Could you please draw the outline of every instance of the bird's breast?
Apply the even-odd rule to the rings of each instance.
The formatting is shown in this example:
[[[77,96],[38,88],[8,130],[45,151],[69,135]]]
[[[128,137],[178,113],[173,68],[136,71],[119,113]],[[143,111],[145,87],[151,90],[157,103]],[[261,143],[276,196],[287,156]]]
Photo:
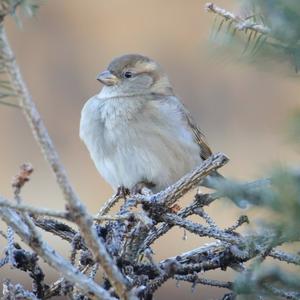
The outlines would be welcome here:
[[[196,166],[201,160],[199,153],[199,147],[194,141],[191,133],[182,123],[177,112],[169,109],[164,110],[162,105],[154,101],[145,103],[138,107],[128,99],[124,101],[120,100],[95,104],[91,102],[88,107],[83,109],[81,121],[81,136],[88,148],[97,168],[104,178],[115,188],[122,185],[130,188],[140,181],[144,180],[155,183],[159,189],[163,188],[172,183]]]
[[[81,112],[80,131],[80,138],[84,141],[92,156],[93,157],[106,157],[112,154],[119,147],[127,141],[131,141],[131,137],[135,135],[134,131],[135,125],[140,118],[140,113],[143,107],[143,103],[139,99],[123,98],[100,99],[99,96],[94,96],[86,102]]]

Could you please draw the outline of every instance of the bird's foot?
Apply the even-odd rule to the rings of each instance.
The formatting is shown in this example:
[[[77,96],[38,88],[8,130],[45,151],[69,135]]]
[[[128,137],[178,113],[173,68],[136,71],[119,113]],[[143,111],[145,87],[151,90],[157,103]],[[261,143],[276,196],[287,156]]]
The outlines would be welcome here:
[[[130,194],[134,195],[137,194],[147,195],[148,194],[152,194],[152,193],[151,189],[155,187],[155,184],[154,184],[150,182],[142,181],[134,185],[130,190]]]
[[[123,186],[119,186],[121,187],[118,187],[116,195],[116,197],[120,197],[124,199],[126,199],[127,196],[130,195],[130,190],[127,188]]]

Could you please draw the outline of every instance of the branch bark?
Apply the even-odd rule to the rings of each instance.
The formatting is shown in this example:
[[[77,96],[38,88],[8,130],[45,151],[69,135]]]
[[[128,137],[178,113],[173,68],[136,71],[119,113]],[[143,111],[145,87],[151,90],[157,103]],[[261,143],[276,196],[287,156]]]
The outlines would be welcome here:
[[[22,239],[25,242],[44,259],[48,264],[61,273],[69,280],[75,284],[78,284],[78,287],[84,292],[88,291],[96,295],[97,299],[116,300],[116,298],[112,297],[106,290],[102,288],[98,285],[92,280],[78,271],[78,270],[62,257],[58,254],[48,245],[43,240],[39,239],[33,239],[31,230],[23,221],[18,214],[7,208],[0,208],[0,213],[2,220],[14,229],[14,230]]]

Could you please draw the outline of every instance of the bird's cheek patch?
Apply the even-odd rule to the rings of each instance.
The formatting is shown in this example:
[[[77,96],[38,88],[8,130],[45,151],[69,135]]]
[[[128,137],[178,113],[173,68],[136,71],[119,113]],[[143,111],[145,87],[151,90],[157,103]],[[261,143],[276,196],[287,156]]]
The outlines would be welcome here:
[[[153,78],[147,73],[142,73],[140,74],[134,78],[134,83],[137,88],[138,86],[144,89],[149,87],[151,86],[153,82]]]

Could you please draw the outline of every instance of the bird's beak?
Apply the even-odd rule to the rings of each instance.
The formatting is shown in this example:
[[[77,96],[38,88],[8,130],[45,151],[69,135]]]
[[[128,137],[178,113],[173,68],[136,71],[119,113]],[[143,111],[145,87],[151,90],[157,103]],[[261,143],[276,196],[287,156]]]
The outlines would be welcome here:
[[[103,84],[109,86],[115,85],[117,83],[118,79],[118,78],[109,71],[107,70],[105,70],[97,75],[96,79],[102,83]]]

